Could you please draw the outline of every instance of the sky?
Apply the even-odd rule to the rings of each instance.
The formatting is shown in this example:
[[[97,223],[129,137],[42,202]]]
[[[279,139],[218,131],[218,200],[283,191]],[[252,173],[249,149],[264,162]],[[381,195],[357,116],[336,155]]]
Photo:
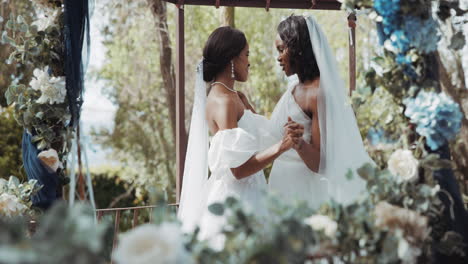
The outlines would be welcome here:
[[[90,59],[87,72],[88,74],[85,83],[84,103],[82,109],[81,119],[82,129],[82,140],[86,145],[86,149],[90,167],[99,167],[111,163],[115,164],[116,162],[108,159],[106,156],[110,150],[105,151],[102,147],[93,143],[90,134],[91,128],[97,128],[101,127],[112,128],[114,123],[113,120],[117,108],[102,92],[105,85],[103,81],[97,81],[89,78],[89,73],[94,69],[99,69],[103,64],[105,60],[105,48],[103,44],[103,37],[99,30],[105,21],[100,13],[102,12],[102,5],[103,1],[97,1],[92,18],[91,16],[90,34],[91,40],[90,55]]]

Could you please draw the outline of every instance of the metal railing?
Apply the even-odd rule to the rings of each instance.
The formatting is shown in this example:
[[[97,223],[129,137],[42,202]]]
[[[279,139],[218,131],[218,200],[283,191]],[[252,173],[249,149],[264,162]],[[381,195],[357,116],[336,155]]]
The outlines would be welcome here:
[[[104,216],[114,216],[114,224],[113,237],[111,259],[111,263],[113,263],[112,256],[113,252],[117,246],[118,240],[118,236],[120,231],[121,217],[123,212],[130,211],[132,216],[132,221],[131,228],[135,228],[138,225],[143,223],[139,223],[138,217],[142,210],[149,210],[148,216],[150,220],[147,222],[152,222],[153,210],[158,206],[153,205],[149,206],[142,206],[134,207],[118,208],[96,209],[96,213],[97,221],[100,222]],[[165,205],[167,206],[173,206],[178,207],[178,204],[174,203],[170,204]]]

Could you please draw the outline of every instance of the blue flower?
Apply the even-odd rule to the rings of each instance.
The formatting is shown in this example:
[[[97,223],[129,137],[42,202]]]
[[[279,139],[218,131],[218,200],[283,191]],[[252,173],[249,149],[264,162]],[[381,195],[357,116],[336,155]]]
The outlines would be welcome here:
[[[401,54],[398,54],[396,58],[396,62],[401,65],[410,65],[412,62],[410,56]]]
[[[371,145],[376,145],[380,143],[385,144],[390,143],[394,143],[396,142],[388,137],[386,132],[383,128],[379,128],[373,127],[374,128],[370,128],[367,135],[367,139],[368,139]]]
[[[392,34],[390,38],[392,45],[401,53],[406,53],[409,49],[411,44],[408,38],[407,37],[406,32],[402,30],[395,30]]]
[[[416,132],[420,135],[426,137],[426,143],[432,150],[436,150],[448,141],[454,139],[460,129],[463,116],[457,103],[456,103],[444,93],[436,94],[438,93],[421,91],[415,99],[406,99],[404,102],[407,107],[405,113],[405,114],[416,126]]]
[[[393,31],[394,31],[398,28],[401,21],[401,16],[399,15],[400,7],[400,0],[374,0],[374,8],[379,14],[382,18],[383,31],[387,37],[391,35]]]
[[[437,45],[440,39],[440,35],[437,30],[439,24],[431,17],[428,19],[424,19],[424,20],[419,17],[413,16],[407,16],[404,20],[403,30],[407,39],[410,43],[411,46],[416,48],[423,53],[429,53],[434,51],[437,49]]]

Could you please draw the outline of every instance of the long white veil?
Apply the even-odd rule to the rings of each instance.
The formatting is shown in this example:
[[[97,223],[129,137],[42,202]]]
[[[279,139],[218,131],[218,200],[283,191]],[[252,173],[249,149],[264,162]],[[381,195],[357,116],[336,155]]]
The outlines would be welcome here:
[[[354,113],[346,94],[347,90],[345,85],[339,74],[335,57],[330,49],[327,39],[320,26],[312,16],[305,16],[313,50],[320,72],[320,96],[318,102],[318,110],[321,139],[321,153],[319,170],[319,174],[323,175],[328,181],[328,187],[329,197],[338,202],[346,204],[353,201],[365,187],[365,181],[356,174],[355,170],[365,163],[369,162],[373,163],[365,149],[363,144]],[[353,169],[354,177],[350,180],[347,179],[346,175],[349,169]]]
[[[208,160],[207,162],[209,143],[208,124],[205,115],[207,92],[207,85],[203,79],[203,61],[197,66],[197,76],[195,85],[193,106],[187,151],[185,163],[181,196],[178,212],[178,217],[182,224],[182,229],[187,232],[193,231],[198,224],[203,212],[206,197],[205,192],[208,182]]]

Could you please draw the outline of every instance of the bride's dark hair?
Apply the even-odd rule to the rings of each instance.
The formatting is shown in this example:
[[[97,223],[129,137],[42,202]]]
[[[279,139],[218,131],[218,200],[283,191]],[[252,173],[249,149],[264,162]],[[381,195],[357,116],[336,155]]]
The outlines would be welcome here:
[[[240,54],[247,44],[246,38],[243,32],[231,27],[227,26],[218,28],[210,35],[203,50],[203,75],[204,81],[209,82],[213,81],[217,75],[224,70],[231,60]]]
[[[295,70],[301,82],[308,80],[312,80],[320,76],[320,73],[312,47],[306,20],[303,16],[297,16],[291,15],[279,24],[277,30],[280,37],[288,49],[289,57],[290,61],[289,61],[291,68]]]

